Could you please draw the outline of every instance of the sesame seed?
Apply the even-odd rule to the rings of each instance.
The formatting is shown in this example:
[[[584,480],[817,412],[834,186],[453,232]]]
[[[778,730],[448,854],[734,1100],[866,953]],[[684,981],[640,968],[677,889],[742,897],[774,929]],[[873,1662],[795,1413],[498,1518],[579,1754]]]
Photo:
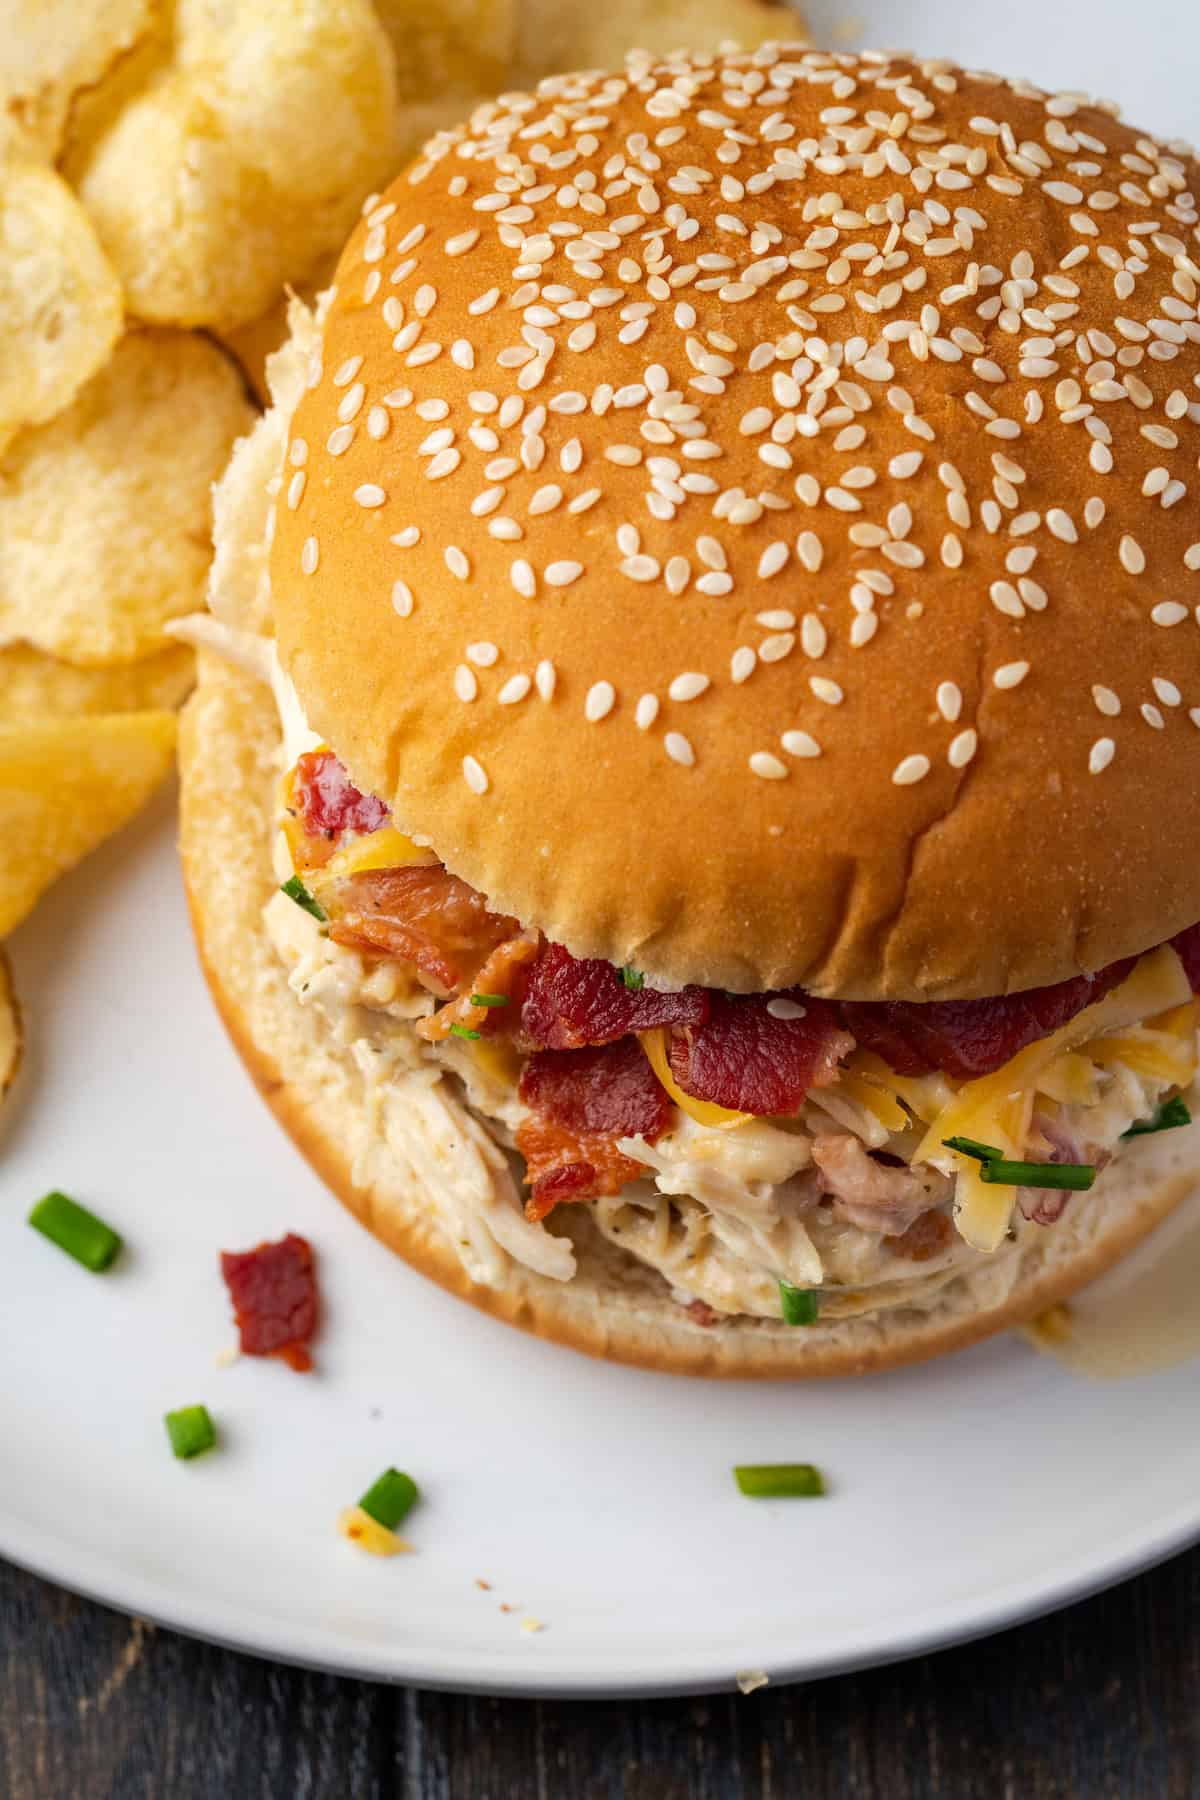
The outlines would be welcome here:
[[[392,606],[397,615],[405,618],[411,616],[413,609],[414,601],[411,589],[403,580],[397,580],[392,584],[391,595]]]
[[[557,561],[548,565],[544,571],[544,577],[549,586],[559,588],[569,586],[583,574],[583,565],[573,561]]]
[[[309,536],[304,542],[301,552],[300,566],[303,573],[311,574],[316,571],[319,561],[319,545],[316,536]]]
[[[838,683],[825,677],[814,676],[809,678],[809,687],[815,697],[827,705],[834,706],[840,705],[844,699],[844,691]]]
[[[344,424],[337,427],[331,432],[326,442],[326,449],[329,454],[335,457],[342,455],[350,446],[354,440],[356,434],[353,425]]]
[[[456,696],[461,702],[470,703],[476,699],[478,692],[478,681],[472,670],[465,664],[458,664],[454,672],[453,685]]]
[[[297,469],[292,476],[288,486],[286,501],[288,508],[293,511],[297,509],[303,496],[306,483],[306,475],[302,469]]]
[[[1180,689],[1172,682],[1164,678],[1156,677],[1152,679],[1152,686],[1157,697],[1165,706],[1176,707],[1181,704],[1182,696]]]
[[[1118,554],[1122,567],[1130,574],[1140,574],[1144,571],[1146,564],[1145,554],[1138,542],[1131,536],[1127,534],[1120,539]]]
[[[1030,664],[1026,661],[1017,661],[997,667],[993,675],[993,684],[997,689],[1006,690],[1019,686],[1029,672]]]
[[[460,580],[467,580],[470,576],[470,563],[464,552],[456,546],[448,546],[444,552],[444,561],[450,573]]]
[[[776,540],[764,550],[759,560],[757,571],[759,578],[769,579],[784,567],[789,557],[789,547],[783,540]]]
[[[494,666],[499,657],[498,647],[490,641],[484,640],[467,644],[465,653],[468,660],[477,666],[484,668]]]
[[[425,473],[427,479],[434,480],[443,478],[453,473],[459,466],[462,456],[456,447],[448,447],[439,451],[426,466]]]
[[[339,387],[347,386],[352,381],[362,367],[363,359],[361,355],[356,355],[349,358],[341,364],[332,377],[334,386]]]
[[[1171,627],[1185,621],[1188,615],[1187,608],[1179,602],[1168,601],[1156,604],[1151,611],[1150,617],[1154,624],[1161,627]]]
[[[665,734],[663,741],[664,749],[671,760],[683,766],[692,767],[695,762],[695,754],[692,746],[687,737],[680,733],[672,731]]]
[[[510,580],[515,590],[524,597],[531,598],[536,595],[536,578],[531,565],[524,559],[517,559],[510,566]]]
[[[791,755],[804,759],[815,759],[821,755],[821,749],[816,739],[804,730],[789,730],[782,734],[780,740],[782,747]]]
[[[635,723],[640,731],[647,731],[657,718],[659,710],[659,703],[657,697],[651,693],[646,693],[641,696],[637,702],[635,709]]]
[[[787,767],[779,758],[768,752],[760,751],[751,754],[747,763],[753,773],[763,779],[774,780],[785,779],[788,773]]]
[[[555,691],[557,678],[554,663],[544,658],[536,666],[534,680],[539,697],[546,702],[552,699]]]
[[[669,698],[678,702],[692,701],[702,695],[711,685],[709,677],[703,673],[692,671],[679,675],[672,680],[668,689]]]
[[[1121,702],[1116,693],[1110,688],[1100,684],[1096,684],[1091,688],[1092,697],[1097,710],[1105,716],[1118,716],[1121,711]]]
[[[776,996],[767,1002],[766,1010],[771,1017],[783,1021],[795,1021],[807,1017],[807,1009],[802,1005],[784,996]]]
[[[598,723],[610,714],[615,703],[615,690],[610,682],[602,680],[593,684],[588,691],[585,702],[585,717],[589,722]]]
[[[978,745],[977,732],[972,728],[968,728],[956,735],[949,745],[947,756],[950,766],[959,769],[966,767],[975,756]]]
[[[1088,765],[1090,774],[1098,774],[1107,768],[1114,758],[1116,747],[1113,738],[1101,737],[1094,742],[1089,753]]]
[[[1165,728],[1165,722],[1161,711],[1155,706],[1149,703],[1143,703],[1139,710],[1146,723],[1156,730],[1161,730]]]
[[[497,695],[497,702],[502,705],[511,705],[519,702],[527,696],[532,686],[529,676],[522,672],[514,675],[502,685]]]
[[[486,794],[490,785],[488,776],[479,761],[472,755],[465,755],[462,761],[462,770],[465,782],[474,794],[481,796]]]
[[[754,649],[748,646],[739,646],[731,656],[730,671],[731,681],[736,685],[740,685],[746,681],[753,672],[757,664],[758,657]]]
[[[963,700],[960,688],[953,681],[944,681],[937,687],[935,699],[938,711],[948,723],[955,723],[961,715]]]
[[[910,754],[902,759],[893,771],[891,779],[894,784],[900,786],[912,785],[922,780],[929,773],[931,766],[930,760],[925,754]]]
[[[640,582],[656,581],[660,573],[660,564],[651,556],[638,554],[626,557],[618,564],[619,571],[628,578]]]

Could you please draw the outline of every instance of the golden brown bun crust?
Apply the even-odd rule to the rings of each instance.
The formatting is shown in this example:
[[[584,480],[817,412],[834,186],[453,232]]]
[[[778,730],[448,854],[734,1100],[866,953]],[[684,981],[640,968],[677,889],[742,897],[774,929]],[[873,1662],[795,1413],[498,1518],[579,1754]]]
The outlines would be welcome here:
[[[514,1265],[503,1289],[471,1283],[438,1216],[437,1196],[415,1184],[400,1165],[368,1188],[354,1182],[350,1152],[362,1111],[354,1099],[355,1064],[317,1009],[298,1004],[262,928],[262,907],[274,889],[270,860],[272,765],[279,736],[266,690],[202,653],[199,685],[183,716],[180,747],[183,862],[200,957],[215,1000],[237,1049],[276,1116],[329,1187],[382,1242],[440,1285],[510,1324],[589,1353],[668,1372],[713,1376],[823,1376],[871,1372],[959,1348],[1034,1316],[1107,1269],[1195,1186],[1195,1176],[1177,1172],[1182,1146],[1169,1166],[1140,1151],[1123,1169],[1120,1185],[1105,1176],[1082,1207],[1043,1236],[1005,1304],[980,1312],[951,1287],[931,1299],[928,1311],[897,1310],[881,1318],[852,1318],[798,1332],[771,1322],[745,1319],[701,1327],[674,1301],[660,1276],[616,1249],[593,1230],[585,1207],[560,1208],[555,1228],[569,1231],[578,1250],[579,1274],[564,1285]],[[1196,1155],[1196,1133],[1168,1133]]]
[[[948,67],[793,51],[789,91],[768,53],[695,65],[691,102],[666,99],[674,66],[631,64],[628,77],[561,78],[506,110],[498,103],[434,144],[357,229],[341,259],[318,385],[300,401],[278,514],[272,574],[280,644],[311,717],[355,773],[495,904],[582,953],[635,964],[660,981],[756,990],[795,983],[846,997],[967,998],[1052,982],[1146,948],[1200,917],[1200,718],[1198,483],[1195,166],[1096,108]],[[870,168],[840,166],[834,133],[856,130]],[[717,159],[733,128],[747,138],[735,163]],[[831,155],[785,180],[821,137]],[[518,561],[535,571],[533,598],[513,587]],[[556,678],[551,699],[528,685],[540,666]],[[481,795],[464,778],[469,756],[487,778]],[[644,694],[659,708],[644,730],[636,722]]]

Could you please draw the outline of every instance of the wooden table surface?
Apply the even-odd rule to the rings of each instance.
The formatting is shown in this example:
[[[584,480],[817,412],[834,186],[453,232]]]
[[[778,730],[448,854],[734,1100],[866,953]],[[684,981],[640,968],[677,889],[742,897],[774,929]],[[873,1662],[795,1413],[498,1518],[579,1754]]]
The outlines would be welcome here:
[[[1136,1580],[1060,1614],[976,1644],[901,1665],[810,1685],[694,1699],[611,1703],[493,1700],[374,1685],[270,1665],[130,1620],[0,1563],[0,1795],[5,1800],[420,1800],[848,1800],[1134,1800],[1196,1800],[1200,1793],[1200,1548]]]

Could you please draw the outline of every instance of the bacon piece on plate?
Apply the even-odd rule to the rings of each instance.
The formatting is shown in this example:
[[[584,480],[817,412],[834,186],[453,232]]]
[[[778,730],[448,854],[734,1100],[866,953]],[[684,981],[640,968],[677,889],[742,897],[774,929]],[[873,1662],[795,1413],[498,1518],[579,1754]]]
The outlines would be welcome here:
[[[301,1373],[312,1368],[308,1347],[316,1329],[318,1306],[312,1248],[303,1237],[290,1233],[278,1242],[265,1242],[251,1250],[239,1253],[221,1252],[221,1271],[232,1300],[243,1353],[279,1357]]]
[[[618,1151],[618,1139],[638,1135],[653,1143],[669,1125],[671,1104],[634,1037],[610,1044],[571,1051],[544,1050],[531,1057],[521,1076],[520,1097],[530,1114],[515,1133],[518,1147],[525,1157],[531,1194],[525,1210],[530,1219],[541,1219],[561,1200],[582,1200],[616,1192],[630,1180],[646,1173],[642,1166]]]
[[[854,1039],[840,1026],[836,1010],[828,1003],[792,990],[778,994],[736,997],[710,992],[710,1018],[701,1026],[673,1030],[669,1053],[672,1075],[688,1095],[734,1110],[757,1115],[789,1115],[798,1112],[809,1089],[834,1081],[838,1062],[854,1047]]]
[[[1200,994],[1200,922],[1175,935],[1170,941],[1171,946],[1180,957],[1193,992]]]
[[[553,1049],[570,1049],[607,1043],[632,1033],[666,1025],[701,1025],[707,1017],[709,1006],[707,991],[694,985],[672,993],[658,992],[650,988],[629,989],[617,967],[598,959],[576,959],[561,945],[547,944],[530,975],[520,1022],[530,1042]]]
[[[307,836],[335,841],[349,835],[362,835],[381,828],[389,820],[390,812],[385,803],[355,787],[341,762],[330,750],[305,753],[298,759],[292,777],[290,799],[292,810]]]
[[[897,1075],[921,1075],[938,1069],[953,1079],[969,1080],[995,1071],[1031,1043],[1058,1030],[1089,1005],[1103,997],[1129,973],[1135,959],[1127,959],[1087,976],[1016,994],[976,1000],[918,1003],[896,1002],[842,1004],[841,1015],[860,1047],[879,1055]]]
[[[495,948],[519,932],[517,920],[490,912],[485,897],[438,864],[359,872],[337,883],[328,908],[333,916],[328,935],[337,943],[372,954],[392,957],[413,963],[426,986],[447,997],[473,978]]]

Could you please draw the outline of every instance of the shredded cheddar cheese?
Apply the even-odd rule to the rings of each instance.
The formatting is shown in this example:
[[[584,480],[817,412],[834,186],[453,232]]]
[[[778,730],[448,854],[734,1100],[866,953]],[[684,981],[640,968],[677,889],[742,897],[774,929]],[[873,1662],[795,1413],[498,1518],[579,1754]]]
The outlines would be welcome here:
[[[667,1029],[660,1027],[638,1034],[643,1049],[659,1081],[670,1097],[683,1111],[702,1125],[722,1129],[733,1129],[748,1122],[753,1115],[727,1109],[716,1104],[694,1098],[680,1088],[671,1071],[667,1051]]]

